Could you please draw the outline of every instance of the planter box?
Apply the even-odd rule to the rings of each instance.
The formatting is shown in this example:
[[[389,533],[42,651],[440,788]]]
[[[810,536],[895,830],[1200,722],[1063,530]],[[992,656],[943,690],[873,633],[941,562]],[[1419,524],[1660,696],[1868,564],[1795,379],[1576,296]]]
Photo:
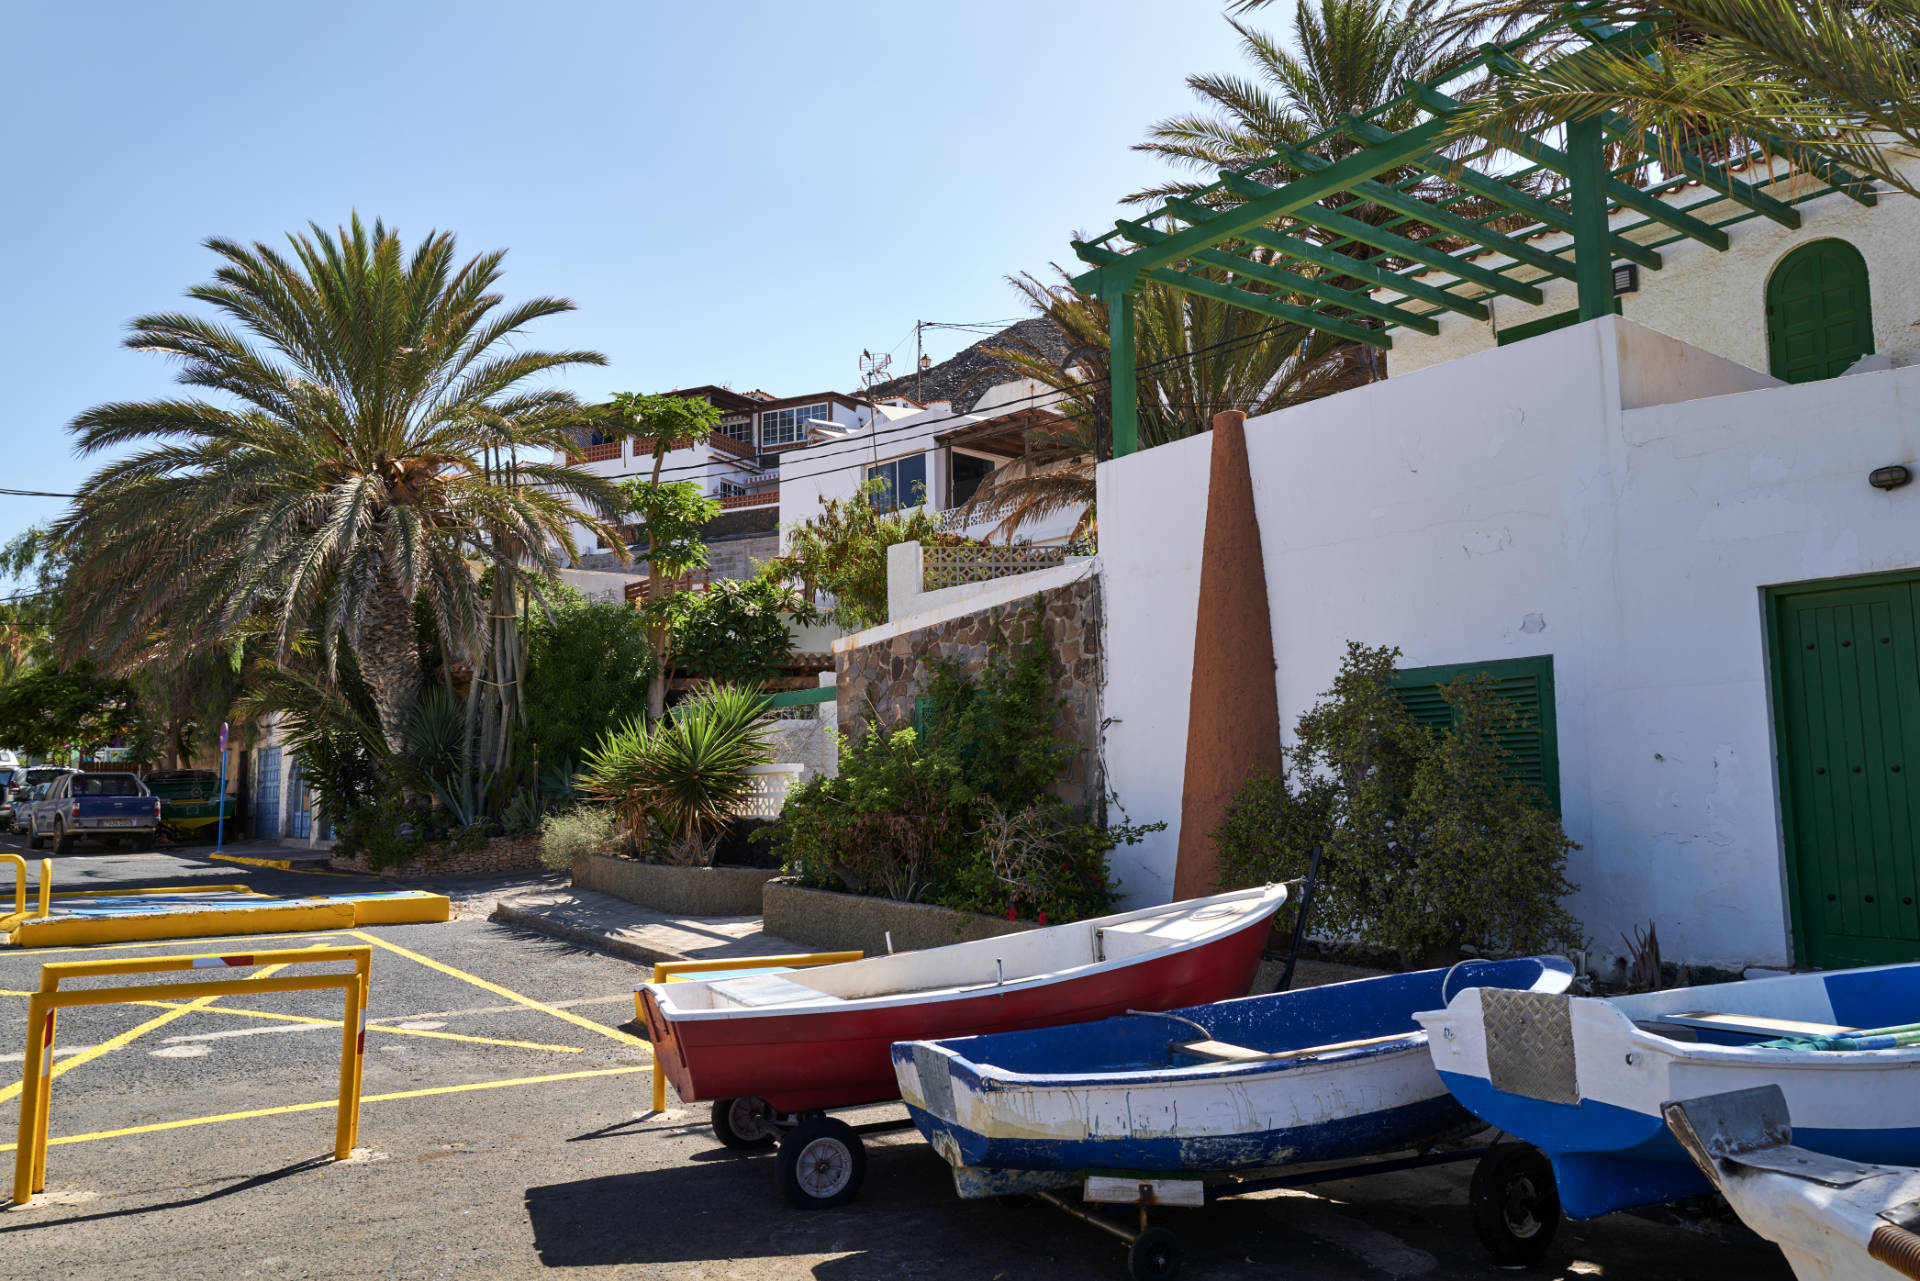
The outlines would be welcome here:
[[[597,891],[671,915],[694,916],[756,916],[762,911],[762,885],[779,872],[774,869],[678,866],[655,864],[589,853],[574,860],[572,875],[574,886]]]
[[[403,879],[492,876],[539,869],[539,836],[489,838],[479,850],[457,851],[430,844],[420,856],[406,863],[374,869],[369,867],[363,855],[347,857],[335,853],[329,860],[329,866],[335,869]]]
[[[823,950],[859,949],[870,955],[885,955],[889,931],[894,951],[901,952],[1007,935],[1037,927],[1031,922],[1009,920],[923,904],[805,888],[784,880],[769,880],[764,887],[762,903],[764,933]]]

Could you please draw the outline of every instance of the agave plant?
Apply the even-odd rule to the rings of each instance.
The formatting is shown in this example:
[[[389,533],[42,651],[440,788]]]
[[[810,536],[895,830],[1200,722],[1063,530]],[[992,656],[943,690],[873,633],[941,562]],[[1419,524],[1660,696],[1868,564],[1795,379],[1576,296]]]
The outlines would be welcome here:
[[[748,769],[769,759],[771,729],[762,695],[751,687],[721,684],[674,708],[668,719],[651,728],[637,717],[607,734],[589,754],[579,782],[584,793],[615,804],[628,828],[639,835],[653,828],[671,844],[707,840],[733,818],[752,785]]]

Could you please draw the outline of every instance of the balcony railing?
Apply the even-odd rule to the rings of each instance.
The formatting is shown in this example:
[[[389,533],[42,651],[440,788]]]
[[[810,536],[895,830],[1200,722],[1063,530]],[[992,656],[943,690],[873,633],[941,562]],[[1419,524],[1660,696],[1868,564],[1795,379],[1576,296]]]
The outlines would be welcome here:
[[[1063,547],[999,546],[974,546],[958,547],[926,546],[923,552],[923,590],[929,592],[970,583],[988,581],[1061,565],[1068,559],[1068,549]]]

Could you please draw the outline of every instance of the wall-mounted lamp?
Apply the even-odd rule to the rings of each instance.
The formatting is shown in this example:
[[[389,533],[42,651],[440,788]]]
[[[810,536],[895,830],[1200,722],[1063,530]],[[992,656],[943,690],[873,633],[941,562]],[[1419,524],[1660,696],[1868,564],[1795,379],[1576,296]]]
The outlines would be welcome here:
[[[1639,291],[1639,270],[1637,264],[1627,263],[1612,266],[1612,292],[1616,295]]]
[[[1874,469],[1869,476],[1869,482],[1873,487],[1883,490],[1893,490],[1904,486],[1912,481],[1912,473],[1906,465],[1891,465]]]

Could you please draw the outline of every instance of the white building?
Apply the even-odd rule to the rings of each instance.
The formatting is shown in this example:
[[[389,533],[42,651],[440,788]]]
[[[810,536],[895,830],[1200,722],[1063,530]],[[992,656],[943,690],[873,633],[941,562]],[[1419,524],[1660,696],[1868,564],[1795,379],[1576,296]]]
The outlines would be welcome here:
[[[1871,208],[1834,193],[1800,204],[1797,230],[1756,219],[1731,227],[1726,251],[1681,242],[1623,298],[1624,317],[1566,324],[1571,287],[1550,286],[1538,308],[1497,300],[1487,323],[1446,316],[1433,336],[1397,330],[1386,381],[1252,420],[1246,426],[1269,598],[1283,728],[1329,686],[1347,640],[1400,646],[1406,667],[1486,669],[1535,679],[1557,803],[1574,840],[1575,910],[1599,953],[1619,952],[1623,934],[1653,921],[1668,958],[1713,965],[1838,965],[1920,957],[1920,791],[1910,791],[1920,735],[1920,488],[1902,487],[1920,455],[1920,255],[1920,202],[1884,191]],[[1131,903],[1168,898],[1178,833],[1210,440],[1205,435],[1102,463],[1098,470],[1108,646],[1104,707],[1106,776],[1134,821],[1168,820],[1170,829],[1116,855],[1116,872]]]

